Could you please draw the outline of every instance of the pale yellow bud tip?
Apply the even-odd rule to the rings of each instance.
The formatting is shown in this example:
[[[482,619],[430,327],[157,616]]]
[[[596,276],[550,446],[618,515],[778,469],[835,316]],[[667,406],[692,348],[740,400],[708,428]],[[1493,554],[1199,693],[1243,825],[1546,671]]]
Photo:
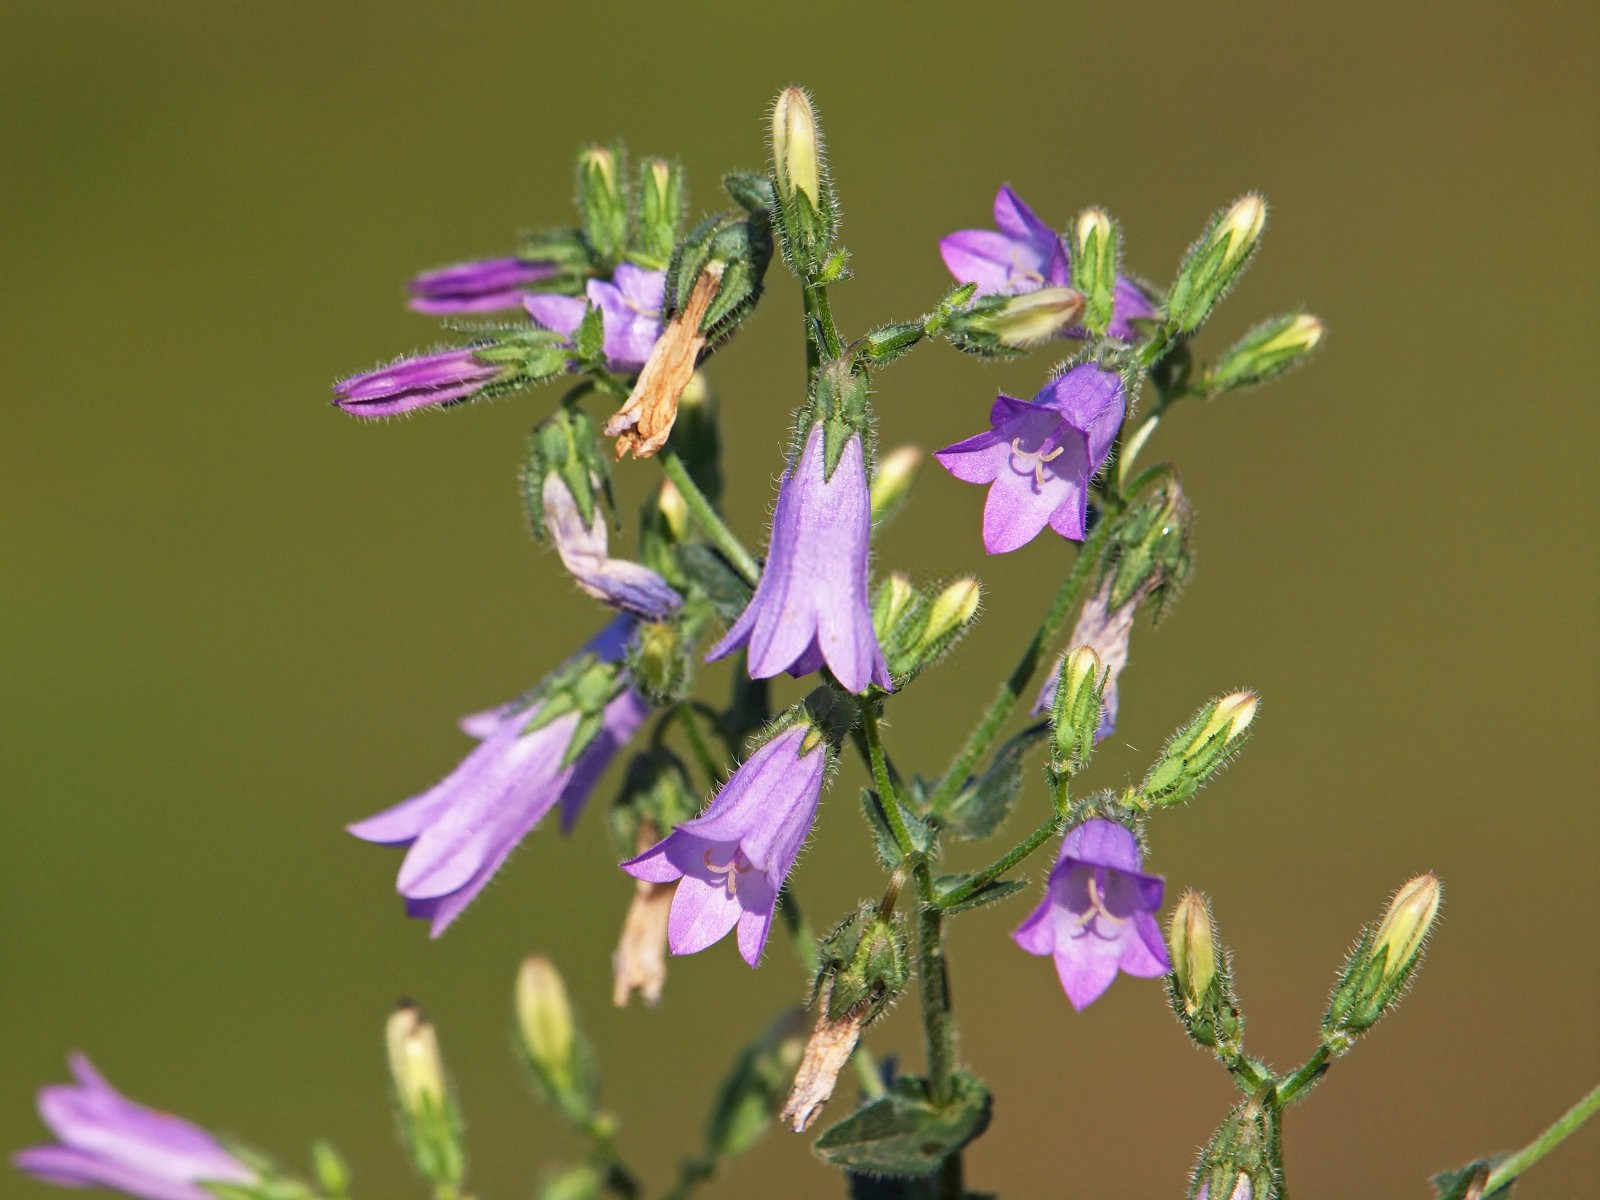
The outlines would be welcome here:
[[[608,189],[615,190],[616,161],[610,150],[604,147],[592,147],[583,153],[582,162],[584,168],[598,170],[605,179]]]
[[[790,86],[781,93],[774,107],[772,117],[772,141],[775,167],[780,189],[806,193],[815,209],[820,196],[817,132],[815,117],[809,98],[801,88]]]
[[[1064,682],[1069,695],[1077,694],[1078,689],[1085,679],[1099,676],[1102,669],[1101,659],[1094,649],[1087,645],[1080,645],[1070,652],[1066,661],[1064,675]]]
[[[531,1057],[542,1064],[564,1064],[570,1056],[575,1032],[570,1002],[560,974],[549,960],[541,956],[531,956],[524,961],[518,973],[515,992],[515,1007],[523,1041]]]
[[[1218,228],[1218,236],[1226,236],[1228,244],[1224,257],[1230,263],[1248,251],[1260,236],[1266,217],[1266,203],[1258,193],[1248,193],[1234,204],[1223,218]]]
[[[1212,920],[1205,896],[1190,889],[1182,895],[1173,913],[1169,927],[1169,943],[1173,965],[1190,1011],[1194,1011],[1216,973],[1216,958]]]
[[[1102,245],[1109,239],[1111,230],[1109,217],[1104,211],[1096,208],[1090,208],[1081,213],[1077,219],[1075,230],[1075,239],[1079,247],[1087,246],[1092,238],[1098,238]]]
[[[402,1107],[409,1112],[418,1111],[426,1100],[441,1104],[444,1097],[443,1067],[434,1028],[414,1006],[403,1005],[391,1015],[386,1026],[385,1037],[391,1073]]]
[[[935,599],[930,609],[925,640],[933,640],[967,623],[976,614],[981,598],[981,586],[975,578],[967,577],[948,585]]]
[[[1431,873],[1425,873],[1410,880],[1400,888],[1391,902],[1374,937],[1374,952],[1387,951],[1385,973],[1392,972],[1407,963],[1420,948],[1437,914],[1441,897],[1441,886],[1437,877]]]
[[[1252,692],[1238,692],[1226,696],[1218,702],[1213,719],[1214,723],[1227,722],[1226,736],[1230,741],[1242,734],[1253,721],[1259,702],[1259,697]]]

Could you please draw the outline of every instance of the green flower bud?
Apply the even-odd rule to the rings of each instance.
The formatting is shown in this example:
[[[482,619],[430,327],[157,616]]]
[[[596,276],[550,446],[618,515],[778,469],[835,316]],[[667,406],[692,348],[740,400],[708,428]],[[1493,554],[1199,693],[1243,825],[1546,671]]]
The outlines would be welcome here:
[[[1173,805],[1186,801],[1227,762],[1239,748],[1257,710],[1258,697],[1252,692],[1235,692],[1209,703],[1169,741],[1160,758],[1140,784],[1137,802],[1143,808],[1152,804]]]
[[[578,203],[584,233],[594,251],[604,259],[616,259],[626,247],[627,229],[627,201],[620,184],[618,153],[610,148],[595,146],[581,152],[578,161]]]
[[[405,1143],[420,1174],[437,1185],[458,1186],[465,1174],[465,1160],[458,1113],[449,1092],[435,1031],[414,1005],[402,1004],[389,1018],[385,1031],[388,1062]]]
[[[1301,313],[1277,317],[1258,325],[1225,352],[1218,362],[1204,373],[1200,386],[1208,393],[1218,393],[1254,385],[1282,374],[1304,362],[1321,342],[1326,328],[1316,316]]]
[[[942,652],[976,617],[981,601],[981,585],[974,577],[964,577],[944,588],[933,600],[929,608],[927,618],[916,647],[919,657],[930,660]]]
[[[520,967],[514,988],[514,1006],[519,1042],[539,1093],[569,1120],[581,1126],[594,1118],[597,1083],[591,1050],[577,1028],[569,997],[559,972],[549,960],[541,956],[529,956]]]
[[[802,278],[809,281],[821,276],[829,258],[836,220],[834,200],[828,178],[816,114],[807,93],[792,85],[780,94],[772,110],[771,131],[774,182],[778,204],[778,220],[784,257]]]
[[[870,498],[872,517],[875,524],[882,524],[896,515],[908,497],[924,459],[924,452],[918,447],[904,444],[879,460],[871,485]]]
[[[1253,1099],[1244,1102],[1231,1111],[1213,1135],[1192,1175],[1188,1194],[1191,1200],[1270,1200],[1277,1195],[1276,1184],[1281,1141],[1280,1117],[1272,1107]]]
[[[1359,1035],[1367,1030],[1400,1000],[1420,964],[1427,935],[1437,917],[1441,899],[1441,882],[1430,872],[1412,878],[1398,890],[1377,926],[1367,926],[1341,972],[1323,1021],[1324,1044],[1337,1055],[1347,1051]]]
[[[1266,217],[1266,203],[1259,194],[1249,193],[1213,219],[1206,232],[1190,249],[1168,296],[1167,319],[1179,332],[1188,333],[1199,327],[1248,263],[1258,245]]]
[[[1017,295],[994,295],[981,297],[968,308],[952,314],[947,321],[946,332],[952,343],[965,352],[988,356],[1004,356],[1035,347],[1060,335],[1077,321],[1084,310],[1084,296],[1076,289],[1065,287],[1048,287]]]
[[[903,573],[893,572],[879,586],[873,602],[874,627],[881,645],[905,641],[907,632],[900,627],[910,624],[906,619],[927,603]]]
[[[1186,1011],[1191,1016],[1198,1012],[1215,977],[1217,965],[1212,917],[1205,896],[1190,889],[1182,895],[1174,911],[1169,925],[1168,938],[1174,977]]]
[[[649,265],[661,270],[667,265],[676,242],[685,211],[685,189],[682,165],[653,157],[641,165],[639,176],[638,254],[649,260]]]
[[[1098,654],[1089,645],[1075,647],[1063,658],[1051,709],[1052,741],[1052,766],[1055,771],[1069,775],[1079,772],[1090,758],[1102,717],[1102,697],[1108,678]]]
[[[586,528],[593,524],[598,496],[610,500],[608,466],[599,449],[594,423],[583,409],[563,405],[531,431],[519,477],[521,495],[530,530],[536,541],[546,539],[543,498],[546,479],[554,473],[570,493]]]
[[[1103,209],[1089,208],[1078,215],[1072,230],[1071,283],[1084,296],[1083,325],[1096,336],[1103,335],[1111,321],[1114,307],[1118,245],[1117,229]]]

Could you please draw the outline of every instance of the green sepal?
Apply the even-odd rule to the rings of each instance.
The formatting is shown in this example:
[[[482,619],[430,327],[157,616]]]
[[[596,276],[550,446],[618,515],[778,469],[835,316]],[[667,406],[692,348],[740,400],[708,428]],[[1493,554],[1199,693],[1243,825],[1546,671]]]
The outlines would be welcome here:
[[[706,1150],[712,1158],[731,1156],[748,1148],[767,1130],[788,1094],[808,1033],[804,1009],[792,1008],[784,1011],[761,1035],[741,1051],[720,1086],[712,1104],[705,1131]]]
[[[590,303],[573,335],[574,355],[584,364],[592,364],[604,368],[604,339],[603,318],[600,308]]]
[[[823,424],[824,442],[824,479],[830,480],[852,436],[861,438],[864,465],[870,478],[873,449],[872,411],[869,382],[864,374],[854,368],[847,356],[825,364],[815,372],[815,382],[807,404],[802,406],[796,428],[797,438],[796,452],[808,437],[811,429],[819,420]]]
[[[1219,300],[1230,290],[1254,257],[1260,242],[1259,226],[1241,251],[1235,252],[1227,223],[1240,208],[1241,201],[1214,214],[1201,237],[1189,247],[1166,300],[1166,323],[1180,333],[1192,333],[1205,321]]]
[[[860,339],[853,348],[855,358],[873,367],[884,366],[909,353],[927,336],[922,321],[890,323],[871,330]]]
[[[686,210],[686,189],[682,163],[660,159],[649,159],[640,164],[636,189],[638,204],[635,245],[632,257],[645,259],[652,269],[663,269],[670,260]]]
[[[403,1136],[415,1167],[424,1178],[437,1184],[459,1184],[465,1175],[466,1165],[461,1114],[452,1098],[441,1105],[429,1098],[417,1112],[401,1112],[400,1121]]]
[[[562,275],[580,281],[595,265],[590,246],[580,230],[569,228],[525,232],[520,236],[516,253],[518,257],[528,261],[552,264],[562,269]],[[539,290],[552,290],[549,279],[539,283]]]
[[[933,1104],[925,1080],[908,1076],[897,1078],[887,1095],[866,1105],[822,1134],[814,1145],[820,1157],[848,1169],[897,1176],[922,1177],[936,1172],[944,1161],[985,1131],[992,1115],[992,1099],[986,1087],[972,1075],[960,1070],[952,1075],[953,1098],[943,1106]]]
[[[1172,806],[1184,803],[1193,797],[1200,787],[1227,764],[1241,748],[1249,731],[1230,737],[1228,723],[1224,722],[1208,736],[1203,736],[1217,711],[1220,700],[1212,700],[1170,738],[1163,750],[1162,755],[1142,780],[1138,790],[1145,803]]]
[[[1277,377],[1299,366],[1308,360],[1321,339],[1321,326],[1306,313],[1296,312],[1271,318],[1256,325],[1221,355],[1216,363],[1204,372],[1200,386],[1204,393],[1211,395],[1256,385]],[[1313,332],[1309,335],[1304,332],[1306,322],[1313,322]]]
[[[552,472],[558,475],[566,486],[585,525],[593,525],[597,493],[611,504],[609,465],[599,450],[595,425],[586,412],[574,404],[565,404],[531,431],[519,476],[520,491],[531,534],[537,540],[544,540],[543,488],[546,477]]]
[[[1023,781],[1023,759],[1032,748],[1050,733],[1048,723],[1040,722],[1022,731],[1007,741],[995,754],[988,768],[978,777],[969,779],[949,804],[942,822],[944,828],[957,836],[976,840],[990,836],[1007,819],[1021,792]]]
[[[530,1054],[522,1038],[514,1035],[514,1052],[525,1068],[534,1094],[577,1129],[587,1129],[596,1116],[600,1087],[600,1071],[594,1048],[581,1029],[573,1028],[570,1054],[560,1064],[542,1063]]]
[[[1512,1194],[1513,1181],[1509,1181],[1492,1192],[1486,1192],[1482,1190],[1494,1168],[1497,1159],[1479,1159],[1462,1167],[1437,1173],[1430,1177],[1429,1181],[1434,1190],[1434,1200],[1504,1200]]]
[[[959,913],[1005,900],[1027,886],[1027,880],[990,880],[966,898],[948,906],[940,898],[953,894],[972,880],[972,874],[941,875],[934,882],[934,901],[946,915]]]
[[[1269,1097],[1246,1099],[1230,1111],[1207,1144],[1191,1176],[1188,1197],[1193,1200],[1203,1184],[1207,1187],[1208,1197],[1224,1200],[1232,1195],[1239,1173],[1249,1176],[1253,1196],[1266,1200],[1272,1200],[1279,1195],[1277,1185],[1281,1178],[1281,1119]]]
[[[883,804],[877,792],[872,789],[863,789],[862,798],[863,811],[874,836],[874,842],[879,859],[886,869],[892,870],[901,863],[902,857],[898,842],[889,824]],[[935,840],[933,828],[924,820],[902,804],[900,809],[915,854],[928,854]]]
[[[772,252],[771,230],[765,212],[755,212],[741,218],[721,213],[708,216],[691,229],[677,245],[667,271],[665,290],[665,316],[669,319],[684,309],[701,272],[714,261],[722,264],[723,274],[717,290],[699,324],[699,332],[706,336],[708,352],[724,342],[758,303]]]
[[[653,706],[667,707],[685,698],[691,687],[698,658],[696,651],[697,636],[707,614],[703,606],[686,606],[665,621],[639,623],[627,647],[625,658],[627,673],[633,684]]]
[[[727,194],[749,214],[776,212],[777,202],[773,182],[768,175],[756,172],[736,171],[725,175],[721,181]]]
[[[1097,337],[1105,334],[1113,315],[1120,237],[1120,229],[1115,221],[1106,215],[1104,230],[1094,223],[1088,225],[1081,219],[1073,226],[1073,252],[1070,265],[1071,285],[1085,297],[1082,325]]]
[[[1169,1004],[1191,1040],[1198,1046],[1215,1050],[1225,1064],[1242,1052],[1244,1032],[1244,1020],[1234,987],[1231,952],[1218,943],[1214,949],[1215,961],[1214,973],[1193,1011],[1174,971],[1165,976]]]
[[[608,263],[616,261],[626,248],[628,229],[628,200],[624,190],[625,154],[620,145],[612,147],[592,146],[579,153],[577,163],[577,200],[583,232],[596,256]]]
[[[827,995],[827,1019],[841,1021],[858,1012],[864,1024],[876,1019],[905,989],[910,975],[909,957],[904,921],[897,915],[885,917],[876,902],[864,901],[818,942],[819,968],[813,987],[813,997]]]
[[[1107,607],[1118,608],[1140,596],[1151,610],[1152,619],[1159,621],[1182,590],[1192,568],[1190,537],[1193,515],[1179,481],[1169,476],[1158,488],[1144,490],[1118,520],[1104,554],[1112,578]]]

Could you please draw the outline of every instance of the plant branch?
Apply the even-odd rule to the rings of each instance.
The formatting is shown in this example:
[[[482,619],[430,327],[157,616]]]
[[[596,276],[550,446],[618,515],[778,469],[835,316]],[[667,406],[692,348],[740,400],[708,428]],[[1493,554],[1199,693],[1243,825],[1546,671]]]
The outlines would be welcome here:
[[[716,512],[715,508],[693,480],[685,464],[673,450],[666,448],[657,456],[666,475],[682,496],[691,514],[715,546],[749,585],[754,587],[759,583],[760,569],[754,558]]]

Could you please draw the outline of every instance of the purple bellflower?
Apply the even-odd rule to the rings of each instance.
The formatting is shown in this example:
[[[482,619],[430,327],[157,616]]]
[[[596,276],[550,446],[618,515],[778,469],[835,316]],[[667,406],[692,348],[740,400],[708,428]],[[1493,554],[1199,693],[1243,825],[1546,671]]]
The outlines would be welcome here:
[[[825,476],[824,424],[813,424],[801,452],[782,480],[774,512],[768,555],[757,588],[748,606],[706,659],[711,662],[747,645],[749,675],[763,679],[785,671],[801,677],[826,665],[845,689],[858,693],[874,682],[887,691],[893,686],[873,624],[868,595],[871,511],[861,434],[851,434],[831,476]]]
[[[1097,743],[1110,735],[1115,729],[1119,703],[1118,680],[1127,663],[1134,619],[1144,592],[1139,590],[1122,605],[1113,609],[1109,604],[1114,577],[1109,577],[1086,602],[1067,642],[1069,650],[1087,646],[1096,652],[1102,667],[1108,674],[1102,697],[1101,719],[1094,736]],[[1030,712],[1036,715],[1049,710],[1054,702],[1064,655],[1058,658]]]
[[[1119,823],[1095,817],[1073,828],[1065,836],[1058,860],[1050,875],[1044,900],[1011,936],[1028,954],[1053,956],[1062,987],[1074,1008],[1081,1011],[1109,988],[1119,970],[1138,977],[1158,977],[1170,970],[1168,953],[1153,914],[1161,907],[1164,885],[1161,877],[1140,873],[1141,855],[1134,834]]]
[[[679,825],[670,836],[620,866],[637,879],[661,884],[679,881],[672,901],[668,924],[668,945],[674,954],[698,953],[736,928],[739,953],[752,968],[758,963],[771,926],[778,894],[813,824],[831,751],[810,724],[802,722],[780,732],[752,753],[724,785],[703,815]]]
[[[591,303],[600,310],[604,337],[604,353],[612,368],[622,373],[642,369],[663,329],[662,310],[665,298],[665,272],[647,270],[624,262],[617,266],[611,281],[591,280],[586,284],[586,299],[547,293],[530,294],[522,304],[535,323],[569,338],[577,329]]]
[[[532,293],[524,289],[553,276],[558,268],[551,264],[511,257],[461,263],[424,272],[414,277],[409,286],[411,309],[420,313],[438,315],[491,312],[519,308]]]
[[[1066,241],[1039,218],[1007,185],[999,188],[992,208],[996,230],[963,230],[946,236],[940,243],[940,255],[957,282],[977,284],[977,295],[1017,294],[1070,284],[1070,264]],[[1138,335],[1131,321],[1154,316],[1155,309],[1143,292],[1126,277],[1117,276],[1108,335],[1123,340],[1134,340]],[[1081,328],[1067,330],[1069,336],[1084,336]]]
[[[480,361],[471,348],[460,348],[404,359],[385,367],[344,379],[334,385],[334,404],[348,414],[363,417],[380,417],[402,414],[419,408],[442,406],[464,400],[510,374],[514,369],[506,365]]]
[[[409,846],[396,882],[409,916],[431,921],[430,935],[438,937],[482,890],[511,852],[553,806],[561,805],[563,831],[570,829],[607,764],[643,723],[650,706],[630,685],[618,665],[616,694],[601,709],[599,727],[583,750],[569,761],[568,750],[585,714],[574,708],[540,724],[538,719],[549,697],[518,701],[464,718],[461,726],[481,743],[442,781],[429,790],[346,828],[356,837],[375,843]],[[619,616],[580,651],[600,664],[620,664],[634,624],[632,617]]]
[[[592,523],[587,527],[567,485],[556,472],[547,474],[542,489],[544,524],[566,569],[584,592],[620,610],[650,621],[659,621],[681,606],[682,598],[659,574],[642,564],[609,557],[605,515],[595,503]]]
[[[212,1200],[213,1193],[200,1186],[204,1183],[223,1183],[247,1187],[260,1182],[256,1173],[232,1155],[209,1133],[183,1119],[142,1106],[121,1095],[98,1073],[86,1057],[76,1053],[68,1059],[76,1084],[48,1086],[40,1090],[37,1100],[39,1113],[60,1143],[23,1149],[13,1157],[14,1166],[44,1182],[71,1187],[101,1186],[147,1200]]]
[[[1032,540],[1047,525],[1069,540],[1082,540],[1086,531],[1088,480],[1102,467],[1125,414],[1125,392],[1120,376],[1093,364],[1081,364],[1048,383],[1030,402],[1000,394],[990,413],[991,429],[938,451],[934,457],[959,480],[990,485],[983,516],[983,541],[990,555],[1012,551]]]

